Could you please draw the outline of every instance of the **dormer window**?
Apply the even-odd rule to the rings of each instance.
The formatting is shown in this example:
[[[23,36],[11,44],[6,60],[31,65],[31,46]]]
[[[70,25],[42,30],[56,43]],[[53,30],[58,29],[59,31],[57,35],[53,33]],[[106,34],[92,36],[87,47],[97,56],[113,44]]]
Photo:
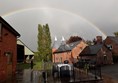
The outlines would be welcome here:
[[[111,51],[113,48],[113,46],[111,45],[107,45],[107,46]]]

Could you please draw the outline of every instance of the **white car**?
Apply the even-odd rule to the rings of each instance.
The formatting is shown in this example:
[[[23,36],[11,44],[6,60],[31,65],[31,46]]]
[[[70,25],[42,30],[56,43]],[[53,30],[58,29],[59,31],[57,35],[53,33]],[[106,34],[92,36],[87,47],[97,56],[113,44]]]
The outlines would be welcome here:
[[[69,77],[73,75],[74,73],[74,68],[72,64],[66,64],[61,63],[57,64],[54,64],[53,67],[53,71],[52,69],[53,75],[53,77],[58,77],[56,76],[61,77]]]

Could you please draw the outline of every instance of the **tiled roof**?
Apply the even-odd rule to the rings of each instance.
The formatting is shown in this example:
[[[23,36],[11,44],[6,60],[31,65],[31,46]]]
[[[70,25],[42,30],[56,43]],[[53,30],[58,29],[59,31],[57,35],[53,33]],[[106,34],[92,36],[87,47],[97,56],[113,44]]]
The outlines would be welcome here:
[[[95,45],[87,46],[80,54],[80,56],[85,55],[96,55],[100,49],[101,49],[103,45],[102,44],[99,44]]]
[[[61,44],[58,49],[55,53],[66,52],[66,51],[70,51],[82,41],[76,41],[78,42],[74,42],[69,44]]]
[[[60,44],[56,41],[55,40],[52,46],[52,48],[58,49]]]

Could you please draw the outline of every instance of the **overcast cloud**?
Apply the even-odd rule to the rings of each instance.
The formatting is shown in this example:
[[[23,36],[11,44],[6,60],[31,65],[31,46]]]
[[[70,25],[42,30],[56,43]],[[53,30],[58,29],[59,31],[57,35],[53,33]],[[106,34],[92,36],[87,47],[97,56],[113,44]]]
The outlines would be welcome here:
[[[81,36],[86,39],[92,39],[97,35],[102,35],[104,39],[105,35],[102,33],[104,33],[107,35],[113,35],[113,32],[118,31],[118,0],[0,0],[0,15],[9,23],[21,34],[21,38],[20,39],[33,50],[36,50],[37,46],[37,30],[38,24],[43,24],[48,23],[50,28],[52,38],[53,40],[54,36],[57,36],[60,42],[61,36],[65,36],[66,40],[69,36],[73,35],[77,35]],[[101,31],[98,30],[100,29]]]

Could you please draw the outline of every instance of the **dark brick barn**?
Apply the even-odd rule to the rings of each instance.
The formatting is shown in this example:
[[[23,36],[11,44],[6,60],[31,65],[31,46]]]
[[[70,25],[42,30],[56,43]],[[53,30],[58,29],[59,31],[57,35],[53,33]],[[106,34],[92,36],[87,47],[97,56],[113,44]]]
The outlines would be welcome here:
[[[16,70],[17,56],[17,38],[21,36],[20,35],[16,30],[11,27],[13,26],[10,26],[1,16],[0,19],[0,83],[3,81],[5,81],[5,80],[10,78],[14,75]]]

